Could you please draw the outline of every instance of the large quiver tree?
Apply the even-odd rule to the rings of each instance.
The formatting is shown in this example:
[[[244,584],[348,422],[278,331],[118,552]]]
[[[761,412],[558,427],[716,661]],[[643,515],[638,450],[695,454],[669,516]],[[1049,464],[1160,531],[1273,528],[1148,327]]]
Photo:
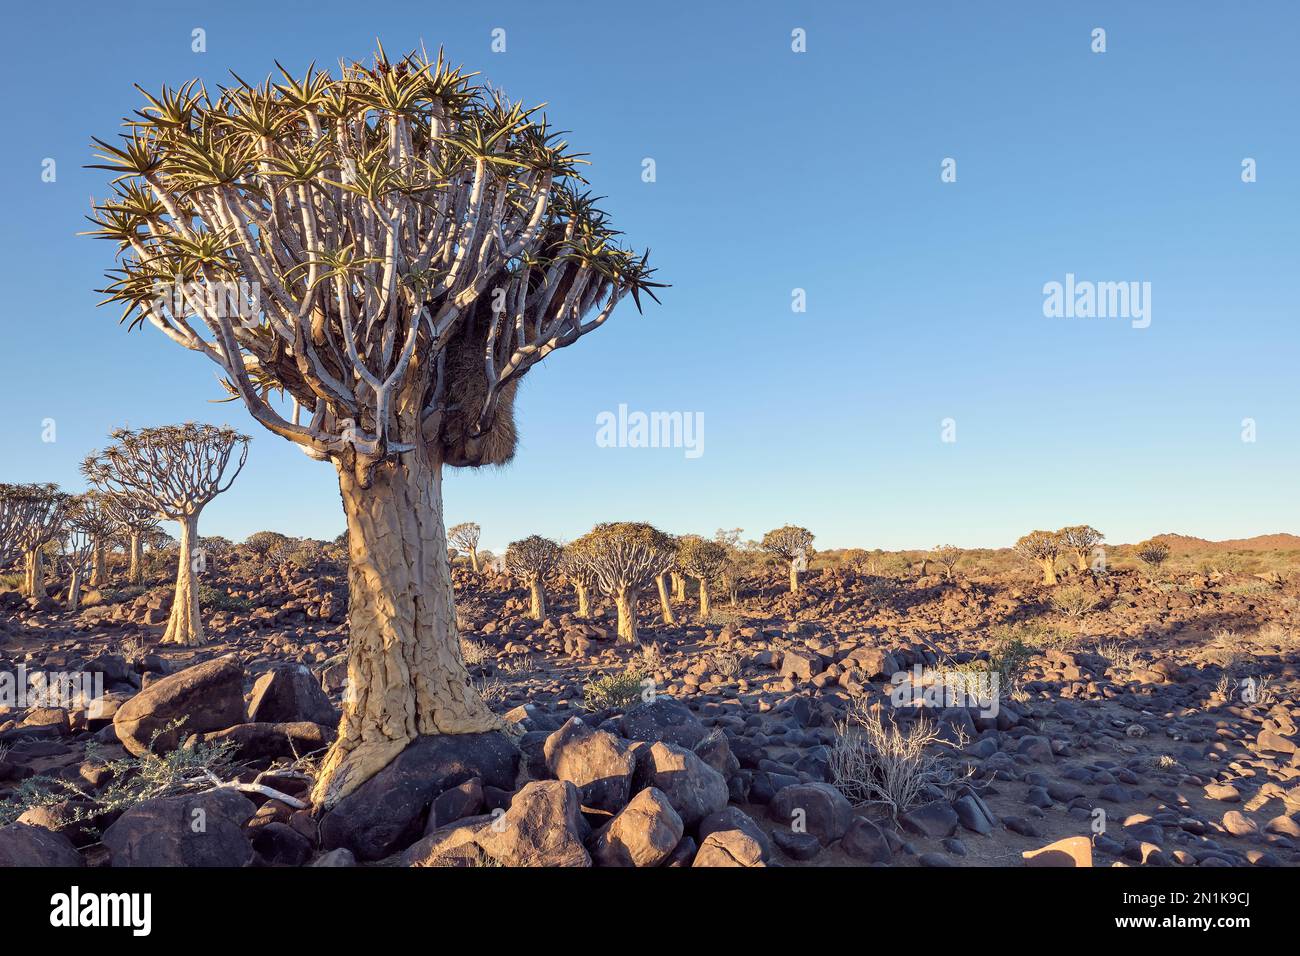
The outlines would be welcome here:
[[[114,442],[101,452],[89,455],[82,464],[82,472],[90,482],[113,495],[127,498],[180,525],[180,546],[174,602],[161,642],[189,646],[203,645],[205,638],[200,614],[196,573],[199,516],[209,502],[229,488],[246,462],[249,438],[229,428],[191,423],[135,430],[119,429],[109,434]],[[237,452],[237,463],[227,478],[226,471]]]
[[[460,69],[413,54],[393,63],[379,50],[373,68],[342,65],[337,76],[315,71],[222,90],[215,99],[194,82],[149,98],[118,145],[98,141],[103,168],[114,171],[116,196],[96,206],[94,233],[118,243],[122,262],[106,292],[180,345],[204,354],[221,368],[226,386],[266,428],[335,466],[348,523],[350,603],[349,692],[336,744],[323,763],[313,796],[318,807],[329,807],[382,768],[419,734],[478,732],[502,726],[473,688],[459,655],[441,498],[442,467],[501,464],[514,454],[513,404],[518,381],[537,362],[603,324],[626,295],[653,294],[647,258],[616,247],[614,231],[579,186],[577,159],[537,113],[473,85]]]
[[[547,614],[544,583],[546,578],[558,565],[562,556],[561,546],[550,539],[536,535],[510,543],[505,551],[505,565],[510,572],[530,587],[530,616],[536,621],[544,621]]]
[[[598,525],[575,543],[575,554],[580,556],[604,593],[612,599],[616,607],[618,640],[628,643],[639,642],[637,626],[637,606],[640,594],[673,562],[675,550],[672,538],[650,525],[640,522],[617,522]]]
[[[114,523],[115,532],[126,545],[128,557],[128,584],[139,585],[144,578],[144,545],[151,532],[158,530],[159,517],[151,507],[124,494],[114,494],[105,492],[102,499],[104,510]]]

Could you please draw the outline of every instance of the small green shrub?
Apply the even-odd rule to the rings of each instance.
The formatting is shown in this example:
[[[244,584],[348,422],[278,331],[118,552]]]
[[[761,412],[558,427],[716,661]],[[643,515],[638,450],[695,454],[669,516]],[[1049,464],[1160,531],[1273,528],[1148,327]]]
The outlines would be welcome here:
[[[590,681],[584,686],[584,706],[588,711],[595,712],[609,708],[626,709],[641,700],[644,675],[640,669],[635,669],[620,673],[607,675]]]

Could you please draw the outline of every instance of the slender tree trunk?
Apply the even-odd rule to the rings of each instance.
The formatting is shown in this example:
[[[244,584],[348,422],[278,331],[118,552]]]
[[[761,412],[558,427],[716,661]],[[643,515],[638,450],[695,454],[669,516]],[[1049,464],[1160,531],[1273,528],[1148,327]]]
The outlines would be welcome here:
[[[577,617],[582,618],[587,618],[590,616],[589,595],[589,589],[586,585],[574,583],[577,600]]]
[[[35,598],[39,600],[48,597],[45,585],[45,572],[42,546],[29,551],[26,556],[25,571],[24,593],[26,597]]]
[[[129,558],[128,583],[135,586],[143,582],[143,558],[142,547],[143,537],[141,533],[137,531],[130,533],[128,546]]]
[[[671,573],[674,595],[673,600],[679,603],[684,603],[686,599],[686,575],[675,571]]]
[[[669,597],[666,576],[662,574],[655,577],[656,583],[661,606],[662,614],[665,624],[671,625],[676,623],[674,614]]]
[[[72,569],[67,601],[67,610],[72,613],[76,613],[80,607],[80,601],[82,586],[82,569],[78,566]]]
[[[536,621],[544,621],[546,617],[546,606],[544,590],[540,578],[533,578],[530,582],[530,616]]]
[[[472,570],[476,574],[480,574],[481,570],[477,550],[474,546],[469,549],[469,554]]]
[[[106,560],[106,544],[104,540],[99,539],[94,542],[93,565],[90,583],[92,587],[102,587],[107,583]]]
[[[462,659],[456,625],[442,508],[440,463],[431,460],[423,446],[375,469],[370,488],[362,488],[351,467],[339,466],[340,491],[348,524],[350,637],[347,687],[338,738],[321,766],[311,798],[318,810],[331,807],[384,767],[415,739],[423,735],[472,733],[505,729],[502,720],[491,712],[473,686]]]
[[[160,643],[187,646],[200,646],[206,642],[199,609],[197,576],[193,565],[194,557],[193,552],[195,543],[198,539],[197,531],[198,515],[192,514],[180,520],[180,541],[175,595],[168,623]]]
[[[636,616],[636,607],[638,596],[636,590],[628,589],[617,593],[614,596],[617,613],[617,633],[618,641],[625,643],[639,643]]]
[[[709,584],[706,578],[701,577],[699,579],[699,615],[701,621],[706,621],[710,615],[711,611]]]
[[[1043,582],[1044,585],[1055,585],[1057,582],[1057,576],[1055,570],[1055,560],[1045,558],[1040,560],[1044,575]]]
[[[799,591],[799,572],[796,563],[792,561],[789,568],[790,586],[790,593],[796,593]]]
[[[1089,570],[1088,556],[1087,552],[1080,551],[1076,553],[1076,567],[1078,571],[1085,572]]]

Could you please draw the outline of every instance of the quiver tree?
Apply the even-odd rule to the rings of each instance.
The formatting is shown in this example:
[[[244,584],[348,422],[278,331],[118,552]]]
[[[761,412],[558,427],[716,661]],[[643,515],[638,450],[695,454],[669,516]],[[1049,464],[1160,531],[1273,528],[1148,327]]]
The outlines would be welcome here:
[[[1060,529],[1057,533],[1060,539],[1062,548],[1065,552],[1073,556],[1076,569],[1080,572],[1089,570],[1089,557],[1097,546],[1104,540],[1104,535],[1092,527],[1086,526],[1071,526]]]
[[[128,584],[137,585],[143,581],[144,573],[143,549],[145,541],[152,532],[158,530],[159,518],[149,505],[140,502],[126,494],[115,494],[105,491],[101,498],[103,510],[113,521],[116,534],[125,541],[128,557]]]
[[[676,560],[678,541],[674,536],[664,533],[665,541],[668,550],[668,556],[664,566],[656,575],[655,579],[661,610],[661,614],[665,624],[672,625],[676,623],[676,619],[672,606],[669,588],[669,574],[676,566]]]
[[[91,566],[89,583],[93,587],[103,587],[107,582],[107,555],[118,525],[108,506],[108,495],[99,491],[92,491],[75,497],[69,507],[69,521],[74,531],[90,539]]]
[[[516,442],[513,408],[518,382],[538,361],[604,324],[622,299],[655,293],[647,257],[617,247],[616,232],[581,186],[577,159],[540,114],[470,82],[463,70],[413,53],[392,63],[380,48],[371,69],[357,63],[296,78],[285,72],[257,87],[240,81],[214,98],[195,81],[148,98],[117,145],[98,140],[100,167],[112,171],[114,196],[94,206],[95,235],[117,243],[120,263],[106,292],[139,324],[148,321],[176,343],[206,356],[220,368],[226,387],[264,427],[335,466],[348,523],[350,607],[349,689],[337,740],[318,773],[312,801],[326,809],[374,774],[421,734],[481,732],[503,726],[475,691],[459,654],[442,511],[442,468],[501,464],[512,458]]]
[[[1135,554],[1147,567],[1150,575],[1153,580],[1158,573],[1161,567],[1170,556],[1170,548],[1165,542],[1157,539],[1150,539],[1137,545]]]
[[[1013,547],[1015,551],[1028,561],[1038,565],[1043,575],[1043,585],[1055,585],[1057,581],[1055,566],[1057,558],[1062,549],[1062,541],[1057,533],[1037,530],[1020,537]]]
[[[536,535],[508,544],[505,556],[506,567],[510,572],[528,585],[530,592],[530,616],[539,622],[546,619],[544,580],[558,565],[562,555],[561,547],[555,541]]]
[[[61,536],[72,496],[59,490],[55,484],[19,484],[3,486],[4,509],[10,527],[7,533],[9,543],[4,549],[12,555],[21,555],[24,560],[24,579],[21,593],[28,598],[44,599],[47,595],[45,585],[44,550],[48,544]]]
[[[577,606],[576,616],[580,618],[589,618],[591,613],[590,598],[592,590],[599,587],[599,582],[584,552],[584,541],[581,539],[564,546],[560,566],[560,571],[564,577],[574,588]]]
[[[617,632],[620,642],[638,643],[636,615],[639,593],[650,585],[673,560],[674,548],[670,537],[648,524],[637,521],[599,524],[574,544],[604,593],[613,600],[617,613]]]
[[[83,473],[94,485],[136,501],[180,526],[180,544],[174,602],[161,643],[195,646],[204,644],[204,632],[200,616],[196,575],[204,558],[195,551],[198,544],[198,523],[201,512],[211,500],[228,489],[243,467],[247,457],[249,438],[229,428],[191,423],[135,430],[119,429],[109,434],[114,442],[101,452],[88,456],[82,466]],[[237,463],[223,484],[222,480],[237,450]]]
[[[96,492],[74,497],[69,504],[63,544],[64,556],[68,564],[70,581],[67,598],[67,609],[74,613],[80,609],[81,594],[87,571],[99,562],[99,543],[108,525]]]
[[[687,536],[680,539],[677,554],[678,566],[687,574],[697,579],[699,583],[699,615],[701,620],[706,620],[711,613],[710,596],[710,582],[718,575],[728,558],[727,550],[723,545],[694,536]]]
[[[481,532],[480,526],[473,522],[464,522],[451,527],[448,532],[448,541],[455,547],[466,552],[469,556],[472,570],[476,574],[480,573],[479,557],[477,548]]]
[[[788,525],[766,532],[761,543],[762,548],[786,561],[789,566],[790,593],[797,593],[799,589],[799,575],[801,566],[805,567],[813,552],[811,546],[814,539],[814,534],[802,527]]]
[[[928,556],[943,568],[943,575],[946,580],[952,580],[956,566],[963,556],[962,550],[952,545],[937,545]]]

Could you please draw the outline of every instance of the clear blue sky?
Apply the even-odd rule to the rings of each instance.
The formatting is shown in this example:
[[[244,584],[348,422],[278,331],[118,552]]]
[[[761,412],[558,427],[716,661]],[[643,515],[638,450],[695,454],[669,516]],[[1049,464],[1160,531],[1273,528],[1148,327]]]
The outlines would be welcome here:
[[[1300,220],[1300,7],[1291,2],[1193,3],[936,2],[371,3],[310,2],[16,4],[5,11],[3,115],[11,134],[0,157],[0,275],[4,279],[0,480],[54,480],[79,489],[78,461],[115,426],[203,420],[243,426],[255,438],[244,475],[204,513],[202,531],[238,538],[261,528],[328,538],[344,527],[332,470],[264,431],[237,405],[216,405],[215,366],[147,329],[129,334],[95,301],[111,245],[74,236],[105,175],[85,169],[90,135],[109,136],[139,100],[132,87],[265,76],[277,58],[292,70],[366,56],[378,35],[389,50],[439,46],[519,99],[548,102],[550,116],[593,161],[589,178],[631,243],[649,246],[670,288],[644,316],[622,306],[609,325],[529,373],[518,404],[522,440],[516,461],[500,471],[452,473],[445,487],[448,521],[479,520],[489,547],[532,532],[571,538],[599,520],[644,518],[678,533],[741,525],[751,537],[787,521],[811,527],[821,547],[1003,546],[1028,529],[1089,521],[1118,543],[1169,530],[1219,538],[1298,529],[1295,483],[1300,466],[1296,290]],[[1044,318],[1042,285],[1070,272],[1084,279],[1152,283],[1152,322]],[[704,413],[704,453],[596,447],[596,415],[619,407]],[[1107,29],[1107,53],[1090,52],[1092,28]],[[207,53],[190,52],[192,28],[207,30]],[[957,183],[939,181],[944,157],[957,159]],[[1242,158],[1257,160],[1258,182],[1241,183]],[[957,443],[940,442],[940,421],[956,419]],[[790,51],[794,27],[806,28],[808,53]],[[807,289],[807,313],[791,313],[793,288]],[[507,52],[489,52],[494,27],[506,29]],[[657,183],[641,182],[642,158],[656,159]],[[45,157],[57,160],[57,182],[40,181]],[[1257,421],[1257,442],[1240,441],[1245,417]],[[41,442],[43,419],[56,420],[57,441]]]

